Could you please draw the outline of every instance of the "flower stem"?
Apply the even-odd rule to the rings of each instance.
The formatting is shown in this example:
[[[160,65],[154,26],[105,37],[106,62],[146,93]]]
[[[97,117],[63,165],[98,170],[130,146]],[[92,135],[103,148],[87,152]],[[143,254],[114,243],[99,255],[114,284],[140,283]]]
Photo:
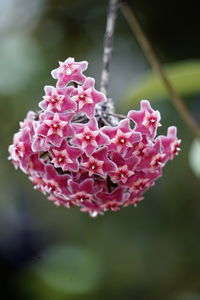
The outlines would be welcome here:
[[[109,73],[113,47],[113,36],[115,24],[115,21],[117,13],[118,4],[118,0],[109,0],[109,2],[107,18],[106,30],[104,38],[104,42],[103,61],[103,67],[101,77],[100,89],[107,97],[108,87]]]
[[[111,98],[107,98],[108,90],[109,73],[113,47],[113,38],[115,23],[119,1],[120,0],[109,0],[108,9],[107,19],[106,30],[104,38],[103,62],[102,75],[101,73],[100,91],[103,92],[106,96],[106,101],[97,104],[96,107],[96,114],[98,117],[98,121],[101,126],[108,125],[114,126],[118,124],[118,118],[117,118],[108,114],[113,113],[114,113],[115,109],[114,108],[114,104]]]
[[[158,75],[166,89],[175,107],[181,116],[184,121],[197,137],[200,139],[200,129],[197,123],[190,113],[180,97],[179,97],[166,74],[159,59],[150,42],[139,22],[137,17],[131,8],[123,1],[120,2],[120,7],[124,16],[127,21],[137,40],[144,52],[147,59],[152,67]]]

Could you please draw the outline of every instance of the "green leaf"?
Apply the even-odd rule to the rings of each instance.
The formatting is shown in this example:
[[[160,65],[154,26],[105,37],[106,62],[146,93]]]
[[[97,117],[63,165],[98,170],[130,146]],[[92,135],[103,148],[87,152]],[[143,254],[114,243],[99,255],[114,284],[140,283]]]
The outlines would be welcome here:
[[[170,64],[165,65],[164,68],[171,82],[180,96],[188,96],[197,93],[200,89],[200,60],[186,60],[181,62]],[[155,73],[154,71],[148,71],[139,77],[135,84],[131,88],[128,92],[125,98],[127,105],[131,106],[141,100],[141,99],[158,100],[169,98],[168,94],[159,77]]]
[[[190,165],[194,173],[197,177],[200,177],[200,140],[194,140],[191,146],[189,154],[189,159]]]

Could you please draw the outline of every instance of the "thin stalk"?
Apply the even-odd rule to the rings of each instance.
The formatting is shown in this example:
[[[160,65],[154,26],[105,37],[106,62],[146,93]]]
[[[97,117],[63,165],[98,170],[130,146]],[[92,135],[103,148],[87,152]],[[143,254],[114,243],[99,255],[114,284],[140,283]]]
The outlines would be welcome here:
[[[108,89],[109,73],[111,60],[112,56],[113,46],[113,37],[115,25],[115,21],[117,13],[118,4],[118,0],[109,0],[109,2],[107,18],[106,30],[104,38],[104,42],[103,61],[103,67],[101,77],[100,90],[107,96]]]
[[[120,7],[124,16],[127,21],[137,40],[144,52],[147,59],[152,67],[158,75],[166,89],[169,95],[172,102],[184,121],[197,137],[200,139],[200,129],[197,123],[190,113],[180,97],[177,93],[170,81],[163,68],[158,57],[151,44],[135,14],[133,11],[125,2],[121,1],[120,3]]]

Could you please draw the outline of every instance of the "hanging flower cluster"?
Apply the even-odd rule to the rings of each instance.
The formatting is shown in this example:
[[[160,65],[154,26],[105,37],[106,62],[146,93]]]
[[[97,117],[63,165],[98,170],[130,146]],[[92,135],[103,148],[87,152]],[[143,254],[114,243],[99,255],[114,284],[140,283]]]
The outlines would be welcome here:
[[[108,210],[116,211],[122,206],[136,204],[143,199],[144,192],[154,184],[155,180],[162,175],[162,169],[168,160],[178,154],[180,142],[176,136],[176,127],[169,127],[167,136],[156,136],[157,129],[160,125],[160,113],[153,110],[147,100],[142,100],[139,111],[131,110],[126,117],[119,122],[117,126],[106,126],[99,115],[97,115],[95,109],[100,102],[106,103],[106,98],[104,94],[96,90],[94,86],[95,82],[94,78],[86,77],[83,73],[87,68],[87,62],[76,62],[71,57],[60,63],[60,67],[52,71],[53,78],[57,80],[56,86],[45,86],[43,100],[39,103],[40,111],[35,113],[30,111],[24,121],[20,123],[20,131],[14,135],[13,143],[9,148],[10,158],[15,167],[28,174],[36,189],[47,195],[49,200],[53,201],[56,205],[68,207],[78,206],[82,211],[87,212],[94,217]],[[135,124],[134,128],[130,127]]]

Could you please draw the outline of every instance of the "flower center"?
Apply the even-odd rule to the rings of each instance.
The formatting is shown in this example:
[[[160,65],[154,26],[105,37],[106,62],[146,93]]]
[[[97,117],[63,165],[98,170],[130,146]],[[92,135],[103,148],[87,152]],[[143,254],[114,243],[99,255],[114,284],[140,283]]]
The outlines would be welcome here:
[[[85,97],[86,98],[84,94],[80,95],[79,98],[83,101],[85,101]]]
[[[118,137],[118,143],[122,145],[125,145],[127,141],[126,137],[122,136],[120,137]]]
[[[92,139],[91,138],[91,135],[87,134],[86,136],[85,134],[85,139],[88,140]]]
[[[153,125],[156,121],[156,118],[154,116],[150,116],[149,119],[149,123]]]
[[[63,162],[65,158],[62,156],[61,155],[58,159],[58,161],[59,163]]]

